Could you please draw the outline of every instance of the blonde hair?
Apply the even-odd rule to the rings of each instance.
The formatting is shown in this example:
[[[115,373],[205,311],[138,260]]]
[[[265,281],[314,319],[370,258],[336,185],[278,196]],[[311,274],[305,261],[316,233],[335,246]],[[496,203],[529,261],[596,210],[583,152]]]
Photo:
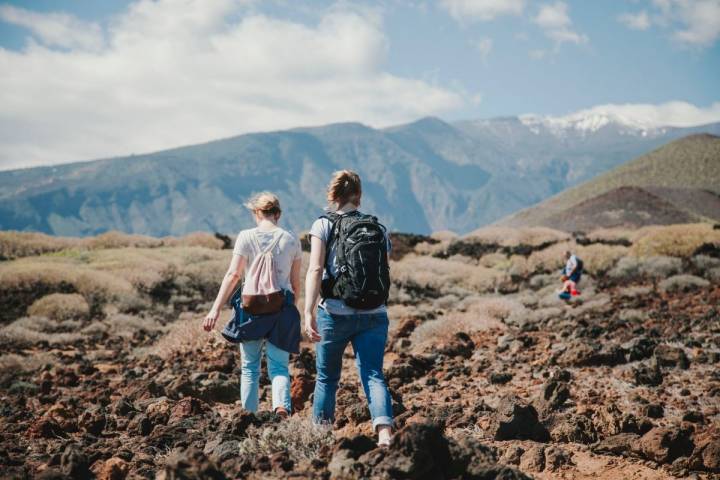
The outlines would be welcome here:
[[[280,205],[280,200],[275,194],[265,191],[266,192],[261,192],[254,195],[245,203],[245,207],[254,213],[259,213],[266,217],[280,215],[282,211]]]
[[[327,189],[327,199],[330,204],[337,204],[341,206],[349,202],[358,203],[362,193],[362,189],[360,176],[356,172],[348,170],[341,170],[334,173]]]

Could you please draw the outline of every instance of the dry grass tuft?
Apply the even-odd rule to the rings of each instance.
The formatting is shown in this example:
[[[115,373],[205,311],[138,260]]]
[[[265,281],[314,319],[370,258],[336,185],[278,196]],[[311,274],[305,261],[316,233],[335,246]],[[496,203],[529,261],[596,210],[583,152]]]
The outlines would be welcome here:
[[[514,228],[506,227],[496,227],[484,227],[474,231],[464,236],[467,239],[471,238],[475,240],[479,240],[484,243],[493,243],[498,245],[511,247],[521,245],[539,246],[545,243],[566,241],[570,239],[570,235],[561,231],[543,227]]]
[[[0,231],[0,260],[8,260],[30,256],[35,256],[67,249],[76,246],[80,241],[80,239],[74,238],[52,236],[41,233],[9,231]]]
[[[413,344],[418,345],[430,345],[449,340],[458,332],[463,332],[470,333],[489,330],[497,328],[502,329],[504,327],[503,323],[496,318],[477,312],[461,312],[453,311],[437,319],[424,322],[417,327],[412,333],[410,338]]]
[[[637,256],[652,256],[661,255],[686,258],[691,256],[703,243],[711,243],[720,244],[720,230],[714,230],[711,224],[685,224],[683,225],[655,226],[644,227],[635,232],[631,252]]]
[[[227,312],[223,312],[216,325],[216,330],[212,332],[208,333],[201,329],[202,317],[199,315],[186,312],[181,314],[178,320],[172,323],[167,326],[167,332],[151,347],[145,353],[148,355],[154,355],[164,358],[169,358],[178,353],[192,352],[197,351],[203,348],[213,348],[218,345],[227,342],[220,336],[219,332],[224,326],[228,318]]]
[[[689,275],[675,275],[660,282],[658,286],[661,291],[672,292],[680,291],[681,293],[708,287],[711,283],[700,277]]]
[[[287,420],[272,426],[250,427],[247,438],[240,443],[239,454],[243,457],[253,459],[264,455],[269,456],[275,453],[284,452],[296,463],[307,462],[320,457],[322,451],[331,448],[335,441],[334,436],[330,428],[313,424],[309,419],[293,416]]]
[[[578,246],[575,250],[578,256],[583,260],[585,270],[595,275],[601,275],[612,269],[619,259],[627,255],[629,250],[628,247],[613,245],[594,244],[586,246]]]
[[[92,237],[81,238],[65,237],[58,237],[34,232],[1,231],[0,236],[0,260],[10,260],[24,257],[35,256],[71,250],[81,251],[126,248],[156,248],[165,246],[174,247],[198,247],[215,250],[223,249],[223,242],[210,233],[204,232],[191,233],[182,237],[170,237],[158,238],[112,231]]]
[[[36,352],[31,355],[7,354],[0,355],[0,373],[5,372],[31,372],[37,370],[47,364],[55,365],[57,361],[54,355],[44,352]]]
[[[57,293],[45,296],[34,302],[28,309],[28,315],[33,316],[41,316],[56,320],[77,319],[84,319],[88,317],[90,309],[88,303],[82,295],[76,294],[65,294]]]
[[[424,288],[434,289],[444,294],[455,293],[457,287],[467,291],[480,293],[493,291],[504,283],[509,281],[509,274],[489,268],[451,260],[443,260],[436,258],[409,254],[400,261],[393,263],[391,268],[394,281],[402,284],[414,284]]]
[[[51,346],[61,346],[75,343],[83,339],[83,335],[77,331],[77,328],[70,332],[52,332],[57,329],[56,323],[44,317],[23,317],[0,329],[0,344],[14,344],[22,347],[26,346],[30,346],[41,343],[46,343]]]

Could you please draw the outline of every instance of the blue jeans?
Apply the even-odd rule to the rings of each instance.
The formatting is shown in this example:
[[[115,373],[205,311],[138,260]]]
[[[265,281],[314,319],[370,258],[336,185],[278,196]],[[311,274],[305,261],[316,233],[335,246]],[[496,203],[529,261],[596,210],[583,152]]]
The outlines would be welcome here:
[[[258,408],[258,396],[261,360],[263,343],[265,344],[268,370],[272,385],[272,407],[273,411],[280,407],[284,408],[287,412],[291,412],[290,383],[288,367],[289,359],[289,353],[264,340],[255,340],[240,342],[241,358],[241,400],[243,408],[252,412],[256,412]]]
[[[393,425],[390,395],[383,374],[383,360],[388,331],[388,318],[386,313],[346,315],[333,315],[320,308],[317,317],[318,331],[322,338],[316,345],[316,360],[317,374],[313,405],[313,417],[316,422],[334,422],[337,386],[341,375],[343,353],[348,343],[352,344],[363,388],[368,401],[374,430],[381,425]]]

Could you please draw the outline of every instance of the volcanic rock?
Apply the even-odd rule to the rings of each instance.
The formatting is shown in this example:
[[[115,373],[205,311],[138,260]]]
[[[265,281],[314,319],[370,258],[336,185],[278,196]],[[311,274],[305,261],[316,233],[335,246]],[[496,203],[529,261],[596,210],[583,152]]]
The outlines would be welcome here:
[[[658,463],[671,463],[677,458],[683,456],[688,456],[693,452],[694,446],[690,436],[690,431],[686,429],[678,427],[655,427],[645,434],[640,438],[637,447],[637,451],[645,457]]]
[[[631,362],[645,359],[651,357],[657,345],[657,342],[645,336],[640,336],[623,344],[622,347],[626,352],[627,360]]]
[[[536,404],[540,412],[544,414],[557,410],[570,398],[570,390],[568,384],[565,382],[554,380],[548,380],[542,387],[539,399]]]
[[[592,446],[592,450],[597,453],[600,453],[616,455],[628,455],[632,451],[640,436],[634,433],[619,433],[621,434],[612,435],[601,440],[599,442]]]
[[[171,409],[168,421],[169,425],[175,423],[185,418],[201,414],[208,410],[208,406],[200,400],[192,397],[186,397],[177,402]]]
[[[515,396],[510,395],[502,398],[496,411],[491,418],[490,432],[496,440],[527,439],[539,441],[547,441],[549,438],[549,434],[543,425],[539,422],[537,412],[533,406],[525,403]]]
[[[661,344],[656,347],[654,351],[654,355],[659,365],[665,367],[678,367],[684,369],[689,368],[689,360],[682,348],[665,344]]]
[[[291,398],[293,411],[297,412],[303,410],[306,402],[314,391],[315,383],[313,376],[305,374],[301,374],[299,375],[294,375],[292,379],[291,388]]]
[[[328,467],[328,469],[333,478],[342,478],[362,473],[364,466],[356,460],[362,455],[376,448],[375,441],[364,434],[340,440],[335,447],[333,455]]]
[[[439,345],[436,351],[439,353],[452,357],[459,356],[465,358],[470,358],[476,346],[467,333],[463,332],[457,332],[449,342]]]
[[[586,416],[569,413],[554,419],[550,432],[551,437],[554,442],[567,443],[574,443],[589,444],[596,441],[597,436],[593,425],[590,419]]]
[[[490,374],[489,379],[490,383],[493,384],[500,385],[508,383],[513,377],[512,373],[502,372],[494,372]]]
[[[662,418],[664,415],[664,407],[660,404],[655,404],[651,403],[644,406],[642,410],[643,415],[650,418]]]
[[[176,455],[169,457],[165,469],[159,474],[158,478],[166,480],[204,479],[217,480],[225,480],[226,476],[218,468],[203,452],[195,448],[191,448]]]
[[[517,445],[509,445],[499,460],[500,463],[510,465],[519,465],[522,456],[525,451],[523,448]]]
[[[82,451],[78,445],[72,444],[68,444],[61,455],[60,461],[61,471],[65,474],[74,479],[83,479],[91,477],[87,455]]]
[[[495,450],[484,445],[475,438],[464,436],[454,441],[450,441],[449,447],[452,460],[450,472],[450,477],[457,478],[481,478],[486,475],[488,469],[494,467],[497,463],[497,456]]]
[[[542,472],[545,467],[545,445],[533,445],[523,454],[520,460],[520,468],[522,471],[535,472]]]
[[[101,408],[94,407],[96,408],[87,409],[78,420],[78,426],[83,430],[93,435],[97,436],[101,434],[106,425],[107,421],[106,417]]]
[[[55,420],[46,417],[42,417],[35,421],[30,427],[27,434],[32,438],[50,438],[65,437],[66,433]]]
[[[124,480],[129,472],[129,466],[125,460],[117,457],[113,457],[104,462],[97,476],[97,480]]]
[[[588,342],[579,340],[575,340],[561,353],[557,359],[558,364],[568,366],[573,366],[577,367],[584,366],[615,366],[626,362],[625,351],[621,348],[617,346],[604,346],[596,342]]]
[[[407,478],[432,480],[445,477],[451,463],[449,445],[438,426],[431,424],[412,424],[397,432],[386,452],[382,452],[373,459],[372,451],[360,457],[360,463],[367,464],[374,464],[373,472],[377,475],[383,472],[390,478]],[[376,462],[377,457],[381,460]]]
[[[566,465],[574,465],[571,454],[570,454],[560,447],[554,446],[549,446],[544,450],[545,462],[545,470],[552,471],[556,471]]]
[[[651,359],[650,361],[633,369],[634,380],[636,385],[658,386],[662,384],[663,380],[663,375],[658,363],[655,359]]]

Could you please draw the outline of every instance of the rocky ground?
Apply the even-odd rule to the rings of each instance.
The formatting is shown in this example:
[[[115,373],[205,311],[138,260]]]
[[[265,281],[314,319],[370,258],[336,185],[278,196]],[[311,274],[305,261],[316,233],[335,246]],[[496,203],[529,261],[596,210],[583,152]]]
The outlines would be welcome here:
[[[34,342],[4,341],[5,359],[0,377],[0,469],[3,478],[291,478],[654,479],[680,477],[720,479],[720,284],[686,282],[683,288],[658,288],[657,283],[639,279],[620,282],[600,276],[587,279],[581,298],[567,304],[555,299],[550,286],[518,278],[509,293],[492,297],[509,307],[482,324],[428,336],[427,324],[447,319],[448,307],[430,306],[433,291],[416,292],[415,306],[391,306],[392,326],[386,357],[386,376],[392,393],[398,432],[389,449],[377,449],[370,435],[369,414],[357,380],[350,348],[346,353],[345,375],[338,394],[337,420],[333,430],[313,427],[307,420],[313,386],[314,358],[310,343],[292,360],[294,416],[285,421],[266,411],[253,416],[238,405],[238,352],[213,334],[203,334],[194,328],[201,321],[203,308],[157,320],[192,328],[183,335],[193,337],[190,348],[164,348],[181,335],[176,331],[137,328],[132,335],[110,335],[105,331],[87,330],[84,338],[61,347]],[[269,408],[268,378],[262,377],[261,409]],[[50,353],[53,363],[42,361]]]

